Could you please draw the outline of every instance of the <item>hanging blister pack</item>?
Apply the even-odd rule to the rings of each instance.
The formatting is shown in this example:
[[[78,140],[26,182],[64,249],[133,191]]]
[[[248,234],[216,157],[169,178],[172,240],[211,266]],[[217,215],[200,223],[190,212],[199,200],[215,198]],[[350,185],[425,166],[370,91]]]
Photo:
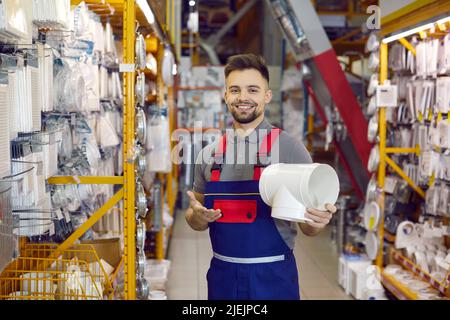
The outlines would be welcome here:
[[[442,70],[443,68],[445,73],[446,72],[450,71],[450,36],[448,33],[443,39],[444,54],[445,56],[444,55]]]
[[[431,163],[432,177],[433,175],[436,177],[440,170],[440,153],[433,151],[431,153]]]
[[[437,144],[442,148],[450,149],[450,123],[449,123],[445,121],[440,121],[437,126],[437,129],[439,133],[439,142],[441,143]]]
[[[436,108],[438,112],[444,113],[444,114],[449,112],[450,110],[450,77],[438,77],[436,81]]]
[[[427,47],[426,43],[422,41],[422,42],[417,43],[416,48],[415,46],[416,54],[416,74],[417,76],[425,78],[427,74],[427,55],[426,57],[427,52],[426,47]]]
[[[408,128],[400,128],[400,132],[399,130],[400,136],[400,144],[399,142],[400,147],[405,148],[411,148],[412,146],[412,131]]]
[[[439,194],[440,188],[433,186],[432,186],[427,190],[426,194],[425,203],[425,212],[428,214],[432,215],[436,215],[438,210],[439,196]]]
[[[439,39],[433,39],[426,42],[427,46],[426,47],[427,52],[426,56],[427,62],[427,75],[436,78],[438,71],[438,50],[440,45],[439,43]]]
[[[450,35],[446,34],[440,42],[438,50],[438,74],[444,74],[450,71]]]
[[[429,126],[428,135],[428,139],[427,143],[434,149],[439,147],[440,145],[440,132],[437,126],[433,125],[435,124],[433,123]]]
[[[413,164],[409,163],[405,163],[403,167],[403,169],[407,176],[417,185],[418,183],[418,173],[417,166]]]
[[[419,158],[419,178],[421,183],[426,183],[426,182],[430,176],[431,177],[433,172],[432,171],[432,151],[426,151],[422,153],[421,154]]]
[[[441,157],[441,163],[440,178],[442,179],[450,182],[450,154],[444,153]]]
[[[441,184],[439,194],[439,200],[437,210],[438,213],[443,216],[448,216],[450,212],[449,213],[450,195],[450,191],[449,187],[445,184]]]
[[[416,72],[416,55],[415,55],[409,50],[407,50],[407,63],[406,68],[411,74],[415,74]],[[416,37],[413,37],[411,41],[411,44],[416,51],[417,51],[417,48],[416,47],[418,42]]]
[[[407,96],[407,85],[409,81],[409,77],[395,75],[392,79],[392,84],[397,85],[398,89],[398,99],[401,100],[406,100]]]
[[[406,62],[406,50],[404,46],[398,43],[394,43],[396,44],[393,44],[390,50],[388,65],[394,71],[401,71],[405,70],[407,65]]]
[[[414,90],[415,86],[413,82],[408,82],[406,85],[407,94],[406,95],[406,103],[409,108],[411,116],[413,121],[416,121],[417,119],[417,114],[416,112]]]

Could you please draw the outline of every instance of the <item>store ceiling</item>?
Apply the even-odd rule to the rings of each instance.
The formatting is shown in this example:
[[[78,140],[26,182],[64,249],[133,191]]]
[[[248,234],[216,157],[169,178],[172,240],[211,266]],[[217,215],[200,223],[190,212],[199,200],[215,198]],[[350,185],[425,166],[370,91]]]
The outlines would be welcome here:
[[[346,0],[311,0],[314,5],[332,45],[338,55],[342,55],[346,52],[351,51],[359,52],[364,54],[364,48],[367,37],[362,32],[361,27],[369,17],[366,11],[368,6],[378,4],[378,0],[353,0],[353,2]],[[245,52],[250,51],[258,53],[261,48],[262,37],[255,37],[255,35],[260,34],[264,21],[264,17],[260,16],[264,13],[263,6],[265,1],[261,0],[231,29],[216,48],[219,57],[225,57],[236,52]],[[197,0],[197,7],[199,11],[199,25],[200,35],[202,39],[206,40],[210,35],[215,33],[245,4],[247,0]],[[184,16],[186,20],[189,10],[188,4],[184,4]]]

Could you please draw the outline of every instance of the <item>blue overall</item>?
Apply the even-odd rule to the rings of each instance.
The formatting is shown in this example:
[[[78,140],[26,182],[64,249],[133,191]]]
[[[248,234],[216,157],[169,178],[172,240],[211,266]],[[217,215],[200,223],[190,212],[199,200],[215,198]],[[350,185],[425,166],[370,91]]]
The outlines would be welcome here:
[[[209,224],[209,230],[214,256],[207,274],[208,288],[208,299],[213,300],[300,300],[298,274],[294,255],[281,236],[271,216],[271,208],[264,203],[259,193],[259,177],[264,166],[259,161],[262,157],[270,155],[270,149],[280,130],[275,128],[266,136],[257,154],[257,164],[254,168],[254,175],[253,180],[239,181],[220,181],[220,158],[224,156],[226,148],[226,134],[222,137],[219,147],[214,156],[215,162],[211,170],[212,174],[211,179],[205,186],[205,208],[221,209],[223,217]]]

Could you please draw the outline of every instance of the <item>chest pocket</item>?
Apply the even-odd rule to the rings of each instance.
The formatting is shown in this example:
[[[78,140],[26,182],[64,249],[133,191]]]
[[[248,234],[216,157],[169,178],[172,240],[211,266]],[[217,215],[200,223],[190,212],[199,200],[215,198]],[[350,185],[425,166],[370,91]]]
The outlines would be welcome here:
[[[213,208],[221,210],[223,216],[215,222],[222,223],[252,223],[256,220],[257,214],[257,200],[235,200],[215,199],[213,202]]]

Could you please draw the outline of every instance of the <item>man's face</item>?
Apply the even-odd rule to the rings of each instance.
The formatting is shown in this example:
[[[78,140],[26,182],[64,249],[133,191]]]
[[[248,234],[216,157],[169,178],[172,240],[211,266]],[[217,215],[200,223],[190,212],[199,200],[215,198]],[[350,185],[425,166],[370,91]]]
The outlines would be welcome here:
[[[267,80],[262,76],[260,72],[254,69],[247,69],[245,70],[237,70],[230,73],[226,80],[226,91],[224,97],[229,111],[232,115],[235,121],[243,124],[250,123],[264,114],[265,105],[271,101],[272,95],[271,89],[269,91]]]

